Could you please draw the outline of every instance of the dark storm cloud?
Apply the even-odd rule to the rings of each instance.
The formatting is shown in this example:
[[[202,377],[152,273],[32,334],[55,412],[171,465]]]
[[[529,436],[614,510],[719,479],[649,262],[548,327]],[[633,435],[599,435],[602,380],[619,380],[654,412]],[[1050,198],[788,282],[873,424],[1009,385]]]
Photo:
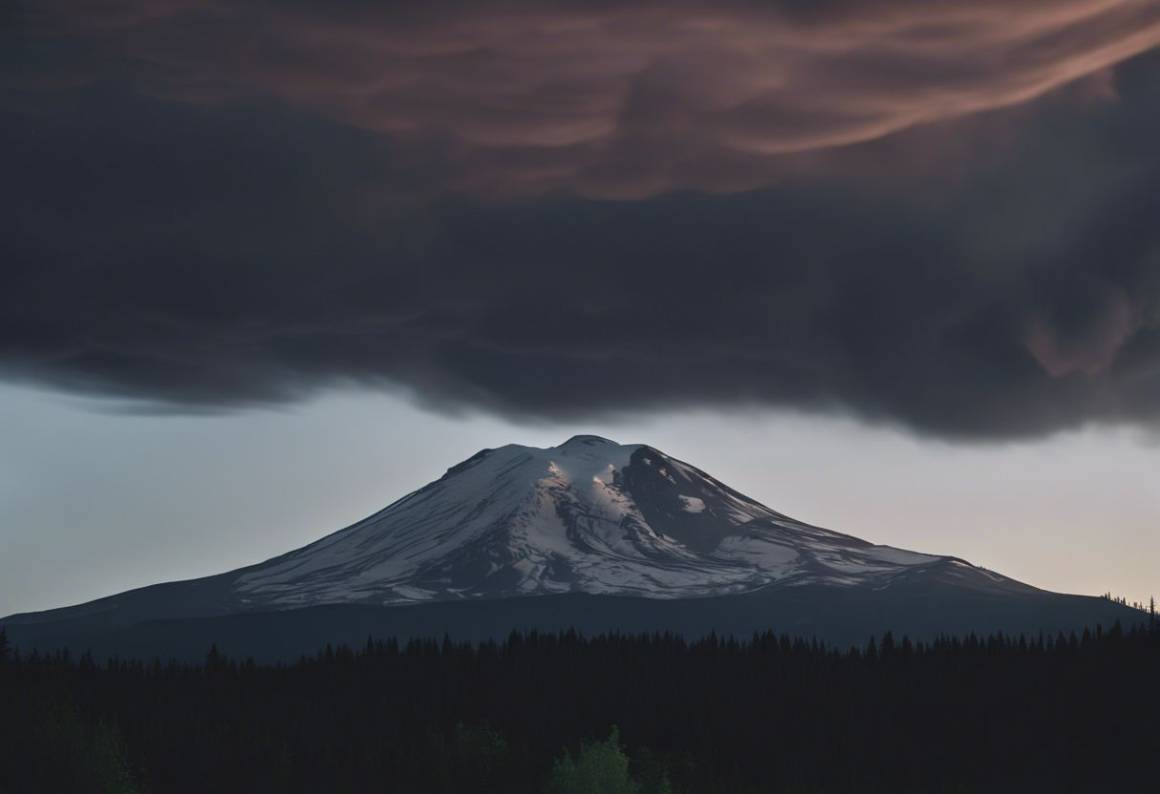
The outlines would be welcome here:
[[[433,402],[551,417],[673,405],[757,404],[846,411],[946,435],[1006,436],[1042,433],[1090,420],[1153,421],[1160,412],[1160,151],[1160,59],[1145,51],[1160,38],[1160,15],[1154,2],[1029,2],[1025,4],[880,2],[655,10],[643,5],[459,6],[436,17],[362,7],[168,5],[36,6],[5,27],[0,84],[4,288],[0,293],[0,366],[13,376],[199,410],[294,398],[322,385],[351,381],[404,385]]]
[[[524,194],[562,187],[595,197],[643,197],[674,189],[738,190],[765,187],[789,167],[781,156],[867,141],[914,126],[1021,103],[1160,44],[1160,6],[1151,0],[997,0],[738,3],[512,2],[458,3],[227,4],[190,0],[172,2],[43,0],[32,20],[36,31],[68,54],[15,75],[38,87],[57,79],[67,85],[107,74],[128,74],[138,90],[173,99],[205,103],[268,97],[401,142],[441,139],[448,148],[442,186],[490,194]]]

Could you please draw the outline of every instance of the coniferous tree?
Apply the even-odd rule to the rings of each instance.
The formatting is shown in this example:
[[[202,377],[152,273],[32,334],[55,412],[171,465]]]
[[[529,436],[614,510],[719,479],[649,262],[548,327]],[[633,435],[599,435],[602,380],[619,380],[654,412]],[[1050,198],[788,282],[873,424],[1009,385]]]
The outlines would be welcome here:
[[[639,786],[629,775],[629,760],[620,746],[618,729],[614,726],[608,738],[602,741],[583,743],[575,758],[566,751],[554,764],[549,778],[548,791],[552,794],[639,794]]]
[[[578,787],[609,784],[637,794],[722,794],[968,792],[1067,790],[1082,794],[1153,792],[1155,774],[1146,760],[1160,752],[1154,721],[1160,701],[1151,673],[1160,666],[1160,632],[1128,624],[1099,630],[1039,636],[967,636],[918,641],[882,637],[848,652],[770,632],[743,642],[726,636],[691,641],[669,635],[580,637],[574,633],[514,635],[510,642],[473,645],[441,641],[374,641],[354,650],[342,645],[288,665],[239,662],[220,649],[195,663],[96,659],[57,652],[10,655],[0,677],[0,791],[93,791],[135,785],[170,794],[236,790],[242,780],[251,794],[390,791],[426,794],[491,791],[507,794],[543,794],[546,781]],[[611,737],[595,741],[614,724],[624,729]]]
[[[95,790],[99,791],[103,794],[136,794],[137,789],[124,740],[114,724],[99,721],[94,731],[89,744],[89,762]]]

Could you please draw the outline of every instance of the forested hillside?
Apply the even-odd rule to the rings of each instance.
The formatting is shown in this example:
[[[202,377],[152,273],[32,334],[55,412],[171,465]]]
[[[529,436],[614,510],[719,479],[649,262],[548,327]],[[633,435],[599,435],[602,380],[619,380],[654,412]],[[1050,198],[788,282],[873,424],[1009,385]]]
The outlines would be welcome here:
[[[673,636],[512,635],[504,644],[369,641],[361,649],[330,648],[290,665],[262,666],[209,652],[201,665],[89,660],[0,649],[0,791],[7,793],[85,791],[173,793],[227,791],[268,792],[590,792],[797,792],[1155,792],[1160,754],[1160,629],[1098,630],[1078,636],[965,638],[920,645],[887,635],[863,647],[841,651],[770,634],[739,640],[712,638],[691,644]]]

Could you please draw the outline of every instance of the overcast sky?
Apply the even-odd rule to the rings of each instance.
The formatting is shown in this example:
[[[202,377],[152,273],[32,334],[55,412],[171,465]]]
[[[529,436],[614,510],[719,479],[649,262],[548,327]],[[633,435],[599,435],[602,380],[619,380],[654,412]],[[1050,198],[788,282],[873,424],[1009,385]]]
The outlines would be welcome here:
[[[777,509],[873,540],[955,554],[1051,589],[1147,595],[1160,511],[1151,485],[1160,400],[1160,5],[1153,0],[822,0],[623,2],[280,3],[20,0],[0,13],[0,431],[0,608],[53,606],[136,584],[213,571],[272,555],[368,513],[481,447],[520,440],[549,445],[580,431],[649,442],[705,468]]]

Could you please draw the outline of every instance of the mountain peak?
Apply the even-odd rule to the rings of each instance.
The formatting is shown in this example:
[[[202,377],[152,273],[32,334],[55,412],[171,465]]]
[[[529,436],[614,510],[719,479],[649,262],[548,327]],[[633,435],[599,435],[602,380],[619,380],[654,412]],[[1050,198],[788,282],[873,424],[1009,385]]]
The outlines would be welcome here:
[[[366,636],[367,607],[390,607],[372,618],[393,635],[424,636],[451,628],[471,636],[501,636],[514,627],[671,630],[763,630],[776,625],[806,633],[839,636],[852,626],[863,636],[893,623],[895,629],[930,624],[938,611],[937,628],[978,629],[980,619],[998,626],[1041,629],[1046,593],[958,559],[878,545],[792,519],[724,485],[706,473],[651,446],[619,444],[597,436],[578,435],[556,447],[540,448],[513,444],[482,450],[441,477],[354,525],[263,563],[206,578],[158,585],[39,615],[14,617],[18,624],[57,626],[88,638],[93,628],[160,625],[157,621],[245,614],[286,642],[285,625],[329,633],[334,616],[346,615],[357,636]],[[1051,597],[1061,618],[1053,627],[1079,625],[1105,605],[1092,599],[1081,611],[1072,597]],[[298,625],[270,616],[316,605]],[[887,614],[911,621],[882,623]],[[933,598],[953,608],[935,610]],[[1023,619],[1013,619],[1012,608],[1022,609]]]
[[[362,521],[300,549],[236,573],[233,589],[247,608],[279,609],[327,603],[397,604],[564,593],[610,594],[665,599],[701,597],[809,584],[884,588],[900,577],[946,569],[947,558],[876,545],[789,518],[729,488],[698,469],[646,445],[623,445],[595,435],[576,435],[554,448],[509,445],[481,452],[448,470],[448,474]],[[952,572],[983,583],[989,574],[967,565]]]
[[[557,447],[557,449],[579,446],[622,446],[617,442],[597,435],[585,434],[579,434],[571,437],[562,444]]]

